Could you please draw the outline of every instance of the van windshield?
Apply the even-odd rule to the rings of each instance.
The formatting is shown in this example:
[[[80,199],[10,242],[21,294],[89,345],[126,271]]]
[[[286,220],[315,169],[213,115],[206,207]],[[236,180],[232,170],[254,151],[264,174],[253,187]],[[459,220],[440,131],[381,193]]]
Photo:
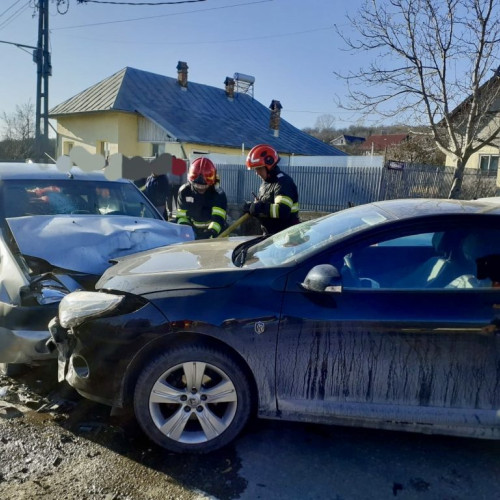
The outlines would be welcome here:
[[[162,218],[134,184],[130,183],[99,181],[85,181],[73,179],[56,180],[52,179],[39,180],[16,179],[4,181],[1,187],[2,193],[3,212],[6,217],[16,217],[32,215],[86,214],[99,215],[124,215],[157,219]]]

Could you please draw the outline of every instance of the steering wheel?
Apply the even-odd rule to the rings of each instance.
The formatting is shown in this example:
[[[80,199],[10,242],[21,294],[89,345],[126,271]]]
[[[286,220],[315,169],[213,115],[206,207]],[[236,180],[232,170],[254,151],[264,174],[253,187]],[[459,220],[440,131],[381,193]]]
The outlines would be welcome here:
[[[343,259],[342,278],[343,276],[344,285],[349,287],[361,287],[361,282],[358,273],[354,266],[351,254],[346,254]]]

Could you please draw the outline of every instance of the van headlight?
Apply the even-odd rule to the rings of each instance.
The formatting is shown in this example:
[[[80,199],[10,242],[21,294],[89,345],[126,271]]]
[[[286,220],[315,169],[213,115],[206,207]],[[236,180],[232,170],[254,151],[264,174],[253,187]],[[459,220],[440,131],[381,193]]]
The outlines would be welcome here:
[[[105,293],[80,291],[76,291],[65,296],[61,301],[59,305],[59,319],[60,325],[64,328],[71,328],[79,325],[88,319],[98,317],[116,308],[124,300],[125,296]]]

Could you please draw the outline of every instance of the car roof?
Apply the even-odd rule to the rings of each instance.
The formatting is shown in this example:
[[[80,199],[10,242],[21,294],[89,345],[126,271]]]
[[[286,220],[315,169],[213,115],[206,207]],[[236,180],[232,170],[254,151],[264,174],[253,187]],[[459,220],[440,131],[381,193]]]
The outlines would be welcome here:
[[[77,167],[72,167],[70,172],[64,172],[59,170],[55,164],[32,163],[16,162],[0,162],[0,181],[11,179],[58,179],[60,180],[69,178],[86,181],[109,181],[102,171],[98,171],[86,172]],[[119,179],[111,182],[116,182],[129,183],[128,179]]]
[[[390,219],[404,219],[437,215],[448,215],[484,213],[495,215],[500,215],[500,204],[477,200],[432,199],[430,198],[414,198],[410,199],[404,199],[388,200],[371,203],[382,211],[387,213]]]

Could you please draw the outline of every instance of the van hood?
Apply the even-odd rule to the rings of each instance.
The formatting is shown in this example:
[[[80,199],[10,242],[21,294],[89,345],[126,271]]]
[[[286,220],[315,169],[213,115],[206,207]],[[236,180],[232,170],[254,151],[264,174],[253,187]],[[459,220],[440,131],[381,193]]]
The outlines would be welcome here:
[[[194,240],[194,233],[190,226],[180,225],[162,220],[115,215],[110,216],[100,215],[38,215],[6,219],[21,254],[45,260],[53,267],[100,276],[111,265],[109,260],[139,252],[176,243]]]

